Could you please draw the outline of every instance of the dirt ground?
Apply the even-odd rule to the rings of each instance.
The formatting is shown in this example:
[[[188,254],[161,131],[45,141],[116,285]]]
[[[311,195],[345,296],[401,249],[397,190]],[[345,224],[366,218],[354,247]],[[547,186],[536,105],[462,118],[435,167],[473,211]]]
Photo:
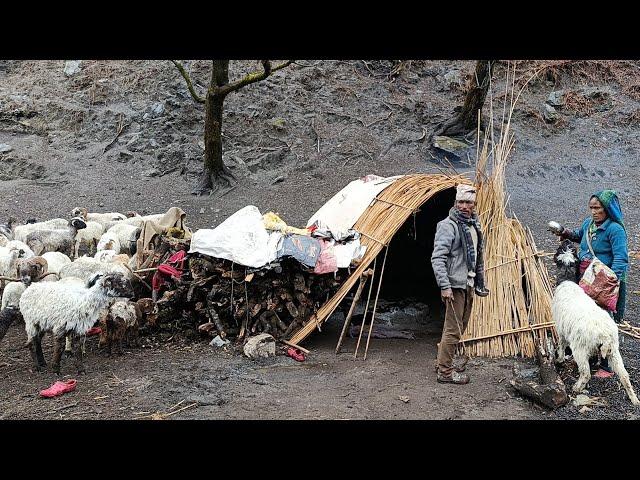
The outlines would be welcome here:
[[[174,66],[164,61],[83,61],[80,72],[68,77],[63,73],[64,61],[0,61],[0,143],[12,147],[0,156],[0,216],[20,219],[66,217],[76,205],[100,211],[163,212],[176,204],[185,210],[191,228],[211,228],[245,205],[254,204],[263,212],[277,211],[288,224],[300,226],[328,199],[351,180],[368,174],[389,175],[440,171],[444,167],[425,140],[463,99],[462,85],[475,64],[465,61],[414,61],[410,62],[305,60],[229,97],[225,105],[225,161],[239,179],[234,188],[198,198],[189,194],[201,164],[204,109],[193,102]],[[341,326],[338,316],[302,345],[312,351],[304,363],[282,355],[260,361],[247,360],[235,348],[217,349],[189,331],[144,336],[142,349],[127,349],[121,358],[98,351],[96,337],[87,339],[87,375],[76,377],[72,360],[63,361],[62,377],[78,379],[77,390],[52,400],[39,399],[38,392],[58,379],[51,371],[32,373],[22,325],[14,325],[0,344],[0,419],[140,419],[162,414],[169,419],[633,419],[640,411],[632,407],[615,379],[591,379],[588,394],[604,397],[609,404],[581,413],[571,404],[551,413],[519,397],[509,385],[513,363],[531,360],[473,358],[468,367],[473,381],[467,386],[437,385],[433,368],[438,328],[415,329],[416,340],[373,338],[366,361],[353,358],[354,341],[350,338],[342,354],[333,354]],[[506,174],[511,211],[532,230],[540,249],[555,251],[556,240],[544,227],[550,218],[575,227],[587,214],[588,195],[602,188],[614,188],[621,193],[631,252],[640,250],[637,209],[631,207],[639,192],[638,65],[581,62],[576,68],[559,65],[553,74],[529,84],[512,118],[516,142]],[[560,119],[550,125],[541,118],[543,104],[552,90],[608,86],[606,101],[579,102],[558,110]],[[627,337],[620,348],[636,391],[640,386],[639,341]],[[637,261],[632,255],[626,320],[637,325],[639,281],[635,272]],[[201,94],[207,82],[208,63],[204,61],[185,62]],[[232,78],[259,66],[256,62],[231,62]],[[495,97],[503,91],[504,66],[496,70]],[[570,364],[562,373],[570,386],[576,377]],[[51,358],[50,339],[45,337],[45,358]],[[472,171],[458,161],[458,171]],[[619,72],[629,72],[621,82]]]

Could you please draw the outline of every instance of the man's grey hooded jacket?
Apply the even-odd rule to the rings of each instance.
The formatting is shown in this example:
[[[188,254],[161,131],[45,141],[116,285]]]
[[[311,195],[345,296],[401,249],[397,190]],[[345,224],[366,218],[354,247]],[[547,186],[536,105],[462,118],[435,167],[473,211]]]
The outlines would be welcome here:
[[[432,267],[438,284],[441,290],[452,288],[467,289],[468,270],[465,253],[457,224],[449,216],[438,223],[434,243],[434,248],[431,259]],[[480,275],[484,276],[484,263],[482,258],[476,258],[476,281]]]

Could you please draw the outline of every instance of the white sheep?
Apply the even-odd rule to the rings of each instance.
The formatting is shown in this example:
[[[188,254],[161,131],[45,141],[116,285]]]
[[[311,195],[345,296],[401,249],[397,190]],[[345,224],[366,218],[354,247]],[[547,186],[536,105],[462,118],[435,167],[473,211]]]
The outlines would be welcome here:
[[[17,265],[20,258],[24,258],[24,251],[15,249],[9,249],[6,247],[0,247],[0,276],[8,277],[12,278],[16,278],[17,274]]]
[[[121,245],[117,233],[110,231],[108,231],[101,235],[100,239],[97,245],[97,251],[110,250],[115,250],[118,254],[121,250]]]
[[[79,373],[85,372],[82,360],[82,352],[79,340],[96,323],[103,309],[118,297],[133,297],[132,284],[121,274],[114,273],[105,275],[97,274],[84,286],[76,282],[41,282],[31,284],[25,291],[20,299],[19,306],[24,320],[27,337],[27,344],[30,348],[35,370],[40,371],[46,365],[41,346],[42,337],[47,332],[51,332],[54,338],[53,372],[60,374],[60,362],[64,346],[65,334],[72,333],[76,367]]]
[[[59,277],[61,268],[71,263],[71,259],[66,255],[60,252],[46,252],[41,256],[47,260],[48,267],[47,272],[56,274],[45,278],[48,279],[55,280]]]
[[[109,223],[115,221],[120,221],[128,218],[122,214],[117,212],[101,213],[89,213],[87,209],[83,207],[77,207],[72,210],[72,216],[78,216],[82,218],[86,221],[92,221],[97,222],[104,226]]]
[[[121,273],[130,280],[134,275],[128,268],[124,259],[125,255],[121,257],[117,254],[114,258],[115,261],[107,262],[103,262],[92,257],[81,257],[62,267],[59,272],[61,279],[68,277],[77,277],[87,282],[93,275],[100,272],[105,273]]]
[[[640,404],[632,386],[619,350],[618,328],[609,314],[604,310],[576,284],[578,261],[575,250],[570,241],[564,240],[554,258],[558,269],[557,285],[552,301],[552,314],[559,340],[557,362],[564,362],[566,346],[570,347],[579,371],[579,377],[572,389],[576,392],[581,392],[588,382],[591,376],[589,362],[590,357],[598,354],[609,360],[609,364],[613,371],[619,378],[629,398],[634,405]]]
[[[133,215],[121,221],[125,224],[132,225],[138,227],[142,227],[142,224],[146,221],[152,221],[156,222],[160,220],[166,214],[152,214],[141,216],[135,212],[131,212]],[[110,222],[106,224],[106,231],[114,225],[121,222]]]
[[[98,243],[99,247],[98,250],[106,250],[105,246],[107,246],[112,239],[117,238],[117,242],[112,242],[111,245],[113,245],[112,249],[119,253],[131,253],[131,244],[136,242],[141,232],[141,228],[127,224],[123,221],[111,227],[100,239]]]
[[[105,232],[104,227],[101,223],[93,221],[86,221],[86,227],[78,231],[75,237],[74,258],[78,258],[80,246],[84,242],[87,246],[87,250],[91,253],[97,251],[97,244],[101,236]]]
[[[77,217],[69,220],[66,228],[45,230],[39,230],[28,234],[26,242],[36,255],[41,255],[46,252],[57,251],[64,253],[68,256],[72,256],[74,248],[76,235],[78,230],[86,228],[86,222],[82,219]]]
[[[6,243],[5,247],[10,250],[21,250],[24,252],[20,258],[30,258],[36,255],[29,246],[25,243],[19,240],[11,240]]]
[[[28,224],[15,226],[13,230],[13,236],[14,240],[19,240],[25,243],[28,235],[28,234],[39,230],[47,230],[65,228],[68,224],[68,220],[60,218],[55,218],[42,222],[30,223]]]
[[[3,310],[8,307],[11,308],[19,308],[19,300],[22,294],[27,287],[23,282],[18,281],[16,282],[11,282],[6,285],[2,294],[1,309]]]

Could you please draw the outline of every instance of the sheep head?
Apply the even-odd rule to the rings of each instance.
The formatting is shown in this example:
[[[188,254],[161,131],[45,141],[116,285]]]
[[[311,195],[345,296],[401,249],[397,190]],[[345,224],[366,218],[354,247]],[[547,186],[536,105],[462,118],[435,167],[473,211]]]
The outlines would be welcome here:
[[[86,221],[88,213],[87,209],[83,207],[77,207],[73,209],[71,213],[72,217],[80,217],[84,219]]]
[[[86,228],[86,225],[85,221],[86,220],[81,217],[75,217],[70,220],[69,221],[69,225],[76,229],[77,230]]]
[[[568,280],[573,282],[577,282],[579,277],[579,262],[576,248],[570,240],[563,240],[554,255],[554,261],[558,270],[557,277],[557,284],[559,284],[563,281]]]
[[[38,281],[41,276],[48,271],[48,263],[46,259],[40,256],[37,256],[26,259],[22,259],[18,260],[17,267],[18,276],[27,286],[32,282]]]
[[[133,298],[133,288],[130,281],[121,273],[110,273],[106,274],[98,273],[91,278],[87,284],[87,287],[90,288],[97,284],[100,288],[104,289],[106,296],[111,297],[120,297]]]

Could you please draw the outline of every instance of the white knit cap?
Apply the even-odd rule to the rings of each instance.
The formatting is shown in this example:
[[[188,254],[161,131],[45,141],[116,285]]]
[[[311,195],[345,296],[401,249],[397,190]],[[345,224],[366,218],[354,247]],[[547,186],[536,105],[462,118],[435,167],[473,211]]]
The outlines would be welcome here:
[[[456,201],[476,201],[476,188],[473,186],[465,184],[459,184],[457,187],[456,197]]]

